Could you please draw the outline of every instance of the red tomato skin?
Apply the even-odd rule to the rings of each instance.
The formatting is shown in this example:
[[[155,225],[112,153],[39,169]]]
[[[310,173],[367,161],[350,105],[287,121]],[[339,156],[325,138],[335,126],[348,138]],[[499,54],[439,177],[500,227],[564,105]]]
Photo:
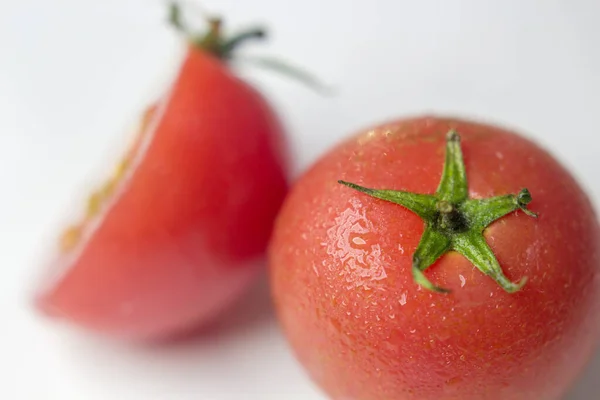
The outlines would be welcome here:
[[[264,265],[265,252],[276,214],[288,190],[286,147],[282,126],[270,107],[257,91],[239,79],[219,60],[208,54],[190,47],[165,102],[158,105],[154,116],[157,126],[146,152],[99,225],[76,257],[68,254],[59,257],[54,268],[67,266],[68,271],[37,297],[37,305],[42,309],[90,330],[109,335],[134,339],[153,339],[176,334],[206,322],[222,312],[248,288]]]
[[[338,145],[322,157],[294,184],[277,220],[269,252],[272,293],[281,324],[295,354],[310,376],[332,399],[341,400],[558,399],[575,380],[595,348],[599,334],[600,288],[600,231],[595,213],[585,193],[568,171],[547,152],[520,135],[501,128],[463,119],[423,116],[393,121],[361,132]],[[533,194],[530,209],[541,214],[537,220],[515,211],[490,225],[483,233],[508,277],[515,282],[524,275],[530,279],[520,293],[508,294],[456,252],[447,253],[425,272],[434,284],[453,290],[448,296],[418,288],[411,277],[411,258],[424,228],[422,220],[404,208],[352,190],[336,183],[340,179],[364,186],[434,194],[441,177],[445,151],[444,134],[453,127],[461,136],[471,197],[484,197],[514,193],[525,187]]]

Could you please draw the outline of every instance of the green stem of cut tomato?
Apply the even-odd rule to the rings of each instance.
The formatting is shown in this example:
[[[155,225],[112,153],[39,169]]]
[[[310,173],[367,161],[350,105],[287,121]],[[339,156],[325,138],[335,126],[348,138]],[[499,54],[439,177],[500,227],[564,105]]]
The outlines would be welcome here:
[[[169,7],[169,21],[172,26],[187,36],[192,44],[201,49],[223,60],[227,60],[231,59],[236,49],[248,41],[259,40],[266,38],[266,33],[264,29],[259,27],[246,30],[238,33],[229,38],[225,38],[222,30],[223,22],[221,18],[215,17],[207,17],[208,29],[206,32],[199,34],[193,32],[183,23],[181,8],[179,4],[172,2]]]
[[[266,30],[260,27],[251,28],[232,35],[226,38],[223,33],[223,22],[221,18],[215,17],[207,17],[208,28],[206,32],[199,34],[191,31],[183,22],[181,9],[180,5],[175,2],[171,2],[169,6],[169,23],[176,29],[184,34],[195,47],[209,53],[221,60],[228,62],[236,60],[235,54],[238,48],[243,46],[247,42],[266,39],[267,34]],[[314,76],[305,71],[273,58],[260,57],[247,60],[259,66],[282,74],[288,77],[296,80],[318,91],[323,94],[327,93],[331,93],[331,89],[327,87],[323,84]]]
[[[447,252],[455,251],[463,255],[482,272],[490,277],[507,292],[512,293],[522,289],[528,277],[522,277],[518,283],[511,282],[504,274],[494,254],[483,236],[484,229],[493,222],[510,213],[520,209],[528,216],[537,217],[535,213],[527,209],[527,205],[532,201],[532,196],[527,189],[522,189],[517,195],[511,194],[482,199],[469,199],[468,194],[468,185],[458,132],[450,131],[446,137],[446,153],[445,162],[440,183],[434,195],[419,194],[397,190],[366,188],[340,179],[339,183],[370,196],[403,206],[421,217],[425,224],[425,229],[413,257],[412,274],[416,283],[429,290],[442,293],[449,293],[448,289],[436,286],[427,279],[423,272]]]

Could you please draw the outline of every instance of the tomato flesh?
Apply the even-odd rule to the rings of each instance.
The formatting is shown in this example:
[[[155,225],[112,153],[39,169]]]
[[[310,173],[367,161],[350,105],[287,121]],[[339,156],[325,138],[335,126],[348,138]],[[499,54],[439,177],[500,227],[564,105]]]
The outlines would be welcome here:
[[[600,327],[600,229],[589,199],[571,174],[547,152],[520,135],[501,128],[466,120],[432,117],[417,117],[386,123],[352,136],[320,158],[294,185],[277,221],[269,253],[273,295],[281,324],[299,361],[322,389],[335,400],[439,399],[556,399],[563,395],[586,363],[597,344]],[[455,251],[445,255],[424,272],[433,283],[451,290],[450,294],[433,293],[419,287],[411,278],[412,256],[424,231],[423,220],[403,207],[359,193],[337,183],[341,179],[371,188],[403,190],[433,195],[439,183],[444,162],[444,135],[453,128],[461,135],[470,196],[480,198],[515,193],[526,187],[534,198],[529,208],[540,216],[534,220],[518,210],[491,224],[483,233],[508,278],[514,283],[524,276],[530,278],[522,290],[510,295]]]
[[[66,269],[59,278],[44,287],[36,300],[40,308],[88,329],[107,334],[135,338],[151,338],[173,334],[211,319],[225,310],[253,281],[259,271],[276,214],[288,189],[284,139],[281,125],[266,101],[251,87],[239,79],[217,58],[191,46],[170,91],[152,110],[146,124],[150,129],[134,149],[137,159],[115,189],[115,193],[91,223],[87,223],[81,239],[69,250],[59,255],[51,268]]]

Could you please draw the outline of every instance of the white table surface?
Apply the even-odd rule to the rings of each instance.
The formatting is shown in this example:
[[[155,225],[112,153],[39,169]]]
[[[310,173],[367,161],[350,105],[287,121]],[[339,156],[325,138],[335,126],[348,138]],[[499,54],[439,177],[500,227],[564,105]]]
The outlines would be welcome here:
[[[0,399],[239,400],[324,400],[292,357],[271,310],[264,284],[256,288],[244,306],[213,332],[195,340],[166,348],[145,349],[101,342],[40,319],[30,310],[27,297],[41,247],[54,233],[59,217],[85,178],[108,158],[127,126],[179,60],[180,40],[164,23],[164,3],[158,0],[0,0],[0,181],[0,316]],[[310,69],[340,90],[335,98],[323,98],[286,79],[248,66],[239,72],[268,96],[284,117],[297,153],[296,175],[301,172],[333,143],[359,128],[384,119],[428,112],[473,117],[510,125],[539,140],[570,167],[600,207],[600,136],[598,131],[600,96],[600,2],[593,0],[425,1],[403,0],[343,1],[203,0],[204,8],[225,14],[233,27],[261,21],[271,27],[272,39],[266,44],[250,45],[244,53],[275,55]],[[570,395],[571,400],[594,400],[600,391],[600,354]]]

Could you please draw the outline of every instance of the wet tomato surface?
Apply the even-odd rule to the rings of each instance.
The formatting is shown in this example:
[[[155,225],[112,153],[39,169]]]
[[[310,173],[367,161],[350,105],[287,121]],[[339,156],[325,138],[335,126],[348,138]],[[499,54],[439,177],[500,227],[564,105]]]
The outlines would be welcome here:
[[[315,382],[335,400],[471,399],[556,399],[564,394],[588,360],[597,344],[600,313],[600,229],[591,203],[576,179],[549,153],[521,135],[496,126],[460,119],[427,116],[391,121],[357,133],[321,156],[295,184],[278,218],[269,253],[273,296],[283,328],[295,354]],[[464,255],[469,253],[456,240],[447,245],[463,249],[424,249],[437,256],[421,273],[431,284],[448,292],[438,292],[419,284],[415,274],[420,243],[428,229],[422,218],[407,208],[340,184],[341,180],[365,187],[434,195],[441,181],[445,160],[445,138],[450,130],[460,134],[469,198],[476,200],[520,193],[526,187],[531,195],[527,208],[538,215],[534,219],[523,206],[492,221],[480,233],[500,267],[503,275],[486,274]]]

